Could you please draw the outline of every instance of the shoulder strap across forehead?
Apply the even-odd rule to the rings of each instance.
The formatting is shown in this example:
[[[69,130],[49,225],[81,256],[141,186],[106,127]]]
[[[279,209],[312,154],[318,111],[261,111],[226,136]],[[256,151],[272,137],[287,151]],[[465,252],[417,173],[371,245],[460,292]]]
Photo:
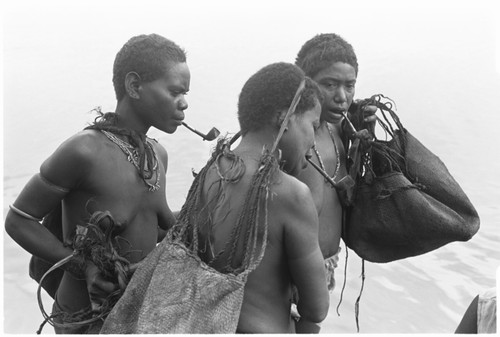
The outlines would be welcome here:
[[[295,94],[291,104],[289,108],[281,125],[279,132],[271,150],[272,154],[276,149],[281,138],[287,125],[288,121],[295,110],[300,100],[302,92],[304,91],[305,87],[305,79],[303,79],[300,84]]]

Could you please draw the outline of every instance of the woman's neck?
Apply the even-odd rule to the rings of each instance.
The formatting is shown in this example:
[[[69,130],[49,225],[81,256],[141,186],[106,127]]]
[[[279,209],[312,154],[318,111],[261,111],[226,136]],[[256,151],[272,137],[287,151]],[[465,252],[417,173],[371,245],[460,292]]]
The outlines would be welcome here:
[[[264,149],[271,150],[277,135],[267,131],[265,132],[250,132],[243,136],[238,146],[234,150],[235,153],[241,156],[254,157],[259,159],[262,154]],[[278,155],[277,150],[275,154],[276,157]]]
[[[141,120],[139,114],[134,109],[128,101],[124,99],[118,102],[115,112],[117,115],[117,122],[116,127],[123,128],[135,131],[138,133],[145,135],[149,129],[150,126],[144,124],[143,120]]]

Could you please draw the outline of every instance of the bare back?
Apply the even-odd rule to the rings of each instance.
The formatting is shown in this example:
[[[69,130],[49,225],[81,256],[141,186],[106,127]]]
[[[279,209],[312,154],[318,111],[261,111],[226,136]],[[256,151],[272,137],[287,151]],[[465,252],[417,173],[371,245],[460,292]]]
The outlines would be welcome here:
[[[317,217],[310,193],[306,186],[294,178],[279,170],[273,178],[268,206],[268,239],[264,257],[257,269],[250,274],[247,280],[238,328],[238,332],[267,333],[290,333],[296,330],[290,316],[291,286],[294,282],[304,300],[300,309],[304,316],[314,316],[323,310],[328,299],[325,283],[323,263],[317,240]],[[211,242],[206,245],[202,258],[208,261],[224,248],[231,235],[245,204],[245,198],[258,164],[257,157],[242,157],[245,169],[245,173],[237,183],[222,182],[223,197],[217,205],[212,204],[204,211],[202,218],[211,217],[213,228],[211,233],[202,230],[200,242]],[[219,173],[224,173],[229,167],[229,161],[224,158],[219,161],[219,172],[214,164],[208,171],[204,185],[204,201],[214,200],[217,185],[220,179]],[[227,261],[228,254],[225,252],[221,261],[213,265],[219,271]],[[241,262],[243,250],[240,244],[235,260]]]

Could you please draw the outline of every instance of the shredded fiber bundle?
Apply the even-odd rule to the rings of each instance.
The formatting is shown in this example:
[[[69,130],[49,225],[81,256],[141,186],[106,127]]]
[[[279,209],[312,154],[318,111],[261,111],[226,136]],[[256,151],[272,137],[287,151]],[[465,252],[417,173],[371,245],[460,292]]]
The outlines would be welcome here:
[[[392,110],[393,104],[380,94],[360,102],[359,109],[366,105],[376,105],[382,112],[385,121],[379,119],[379,123],[392,138],[389,142],[375,139],[368,151],[352,155],[352,164],[349,171],[356,177],[356,185],[352,205],[348,210],[347,220],[342,236],[347,245],[361,257],[372,262],[388,262],[429,252],[453,241],[467,241],[479,230],[479,216],[467,196],[452,176],[442,161],[422,144],[403,127],[396,113]],[[355,115],[362,118],[362,112]]]
[[[119,255],[117,250],[119,237],[114,235],[116,229],[120,226],[114,220],[109,211],[98,211],[93,213],[87,225],[85,226],[77,226],[76,233],[73,239],[73,253],[52,266],[46,272],[41,278],[37,293],[38,303],[43,316],[44,320],[37,333],[40,334],[43,327],[47,322],[51,325],[61,328],[72,328],[86,326],[97,325],[104,320],[123,292],[127,285],[131,272],[131,266],[128,260],[124,257]],[[90,261],[96,265],[105,279],[118,285],[119,289],[109,295],[101,306],[92,305],[75,313],[70,313],[60,312],[56,314],[49,315],[44,311],[40,292],[46,278],[50,276],[51,272],[58,271],[60,267],[67,263],[72,263],[83,268],[85,261]],[[53,318],[59,318],[63,323],[56,322]]]

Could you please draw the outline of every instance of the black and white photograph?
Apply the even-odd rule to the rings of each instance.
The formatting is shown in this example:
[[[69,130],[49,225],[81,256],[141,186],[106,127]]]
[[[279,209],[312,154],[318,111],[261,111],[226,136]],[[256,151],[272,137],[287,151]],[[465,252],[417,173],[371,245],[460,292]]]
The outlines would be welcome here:
[[[497,295],[500,273],[500,152],[497,147],[500,122],[500,22],[495,0],[232,1],[227,0],[61,1],[4,1],[2,5],[3,209],[2,218],[3,334],[234,334],[238,333],[403,334],[497,333]]]

